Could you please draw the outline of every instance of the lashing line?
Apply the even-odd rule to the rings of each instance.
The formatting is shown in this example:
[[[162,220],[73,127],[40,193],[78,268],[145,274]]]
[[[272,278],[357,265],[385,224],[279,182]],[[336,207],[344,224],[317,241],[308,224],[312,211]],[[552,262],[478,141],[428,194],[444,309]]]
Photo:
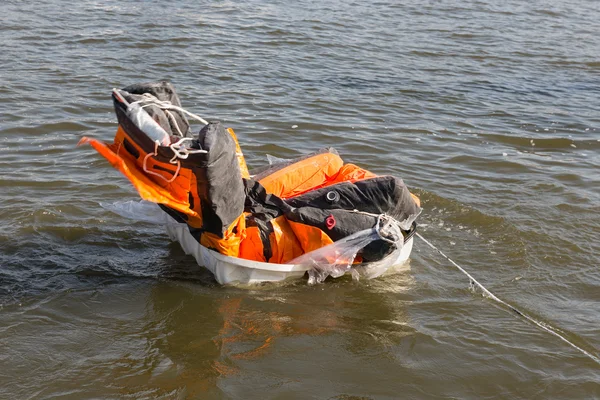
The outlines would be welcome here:
[[[417,231],[415,234],[430,247],[438,253],[469,278],[471,287],[477,287],[481,289],[485,296],[503,305],[516,314],[537,326],[547,332],[559,338],[597,363],[600,364],[600,358],[593,354],[578,346],[559,333],[552,327],[540,321],[538,321],[510,304],[500,299],[481,284],[469,273],[463,268],[456,263],[440,250],[427,240],[420,234]]]

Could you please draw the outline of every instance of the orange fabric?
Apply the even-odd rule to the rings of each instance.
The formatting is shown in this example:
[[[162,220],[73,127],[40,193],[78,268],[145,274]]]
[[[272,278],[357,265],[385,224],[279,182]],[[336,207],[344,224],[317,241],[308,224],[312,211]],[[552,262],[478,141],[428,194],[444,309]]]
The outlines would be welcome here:
[[[338,173],[332,180],[328,181],[326,186],[342,182],[354,182],[366,179],[369,179],[377,177],[377,175],[372,173],[353,164],[344,164]]]
[[[321,187],[338,174],[343,165],[343,160],[337,155],[330,153],[326,153],[317,155],[295,163],[271,174],[259,181],[265,188],[267,192],[282,198],[287,198],[299,195],[308,191]]]
[[[188,215],[187,224],[198,229],[202,226],[201,205],[197,195],[196,180],[191,171],[186,168],[181,168],[177,172],[177,165],[157,162],[152,156],[147,157],[146,153],[131,140],[127,140],[127,133],[119,126],[115,138],[115,142],[109,145],[97,140],[85,137],[80,140],[79,145],[88,143],[104,157],[118,170],[130,180],[142,199],[167,206],[173,209]],[[240,242],[245,238],[245,217],[241,214],[228,228],[224,233],[222,238],[212,233],[204,232],[200,238],[200,243],[204,246],[215,250],[222,254],[237,257],[239,253]],[[141,154],[136,158],[127,151],[123,144],[124,139],[128,141],[128,145],[133,147]],[[143,169],[144,159],[146,163],[146,169],[161,175],[164,179],[154,175],[149,175]],[[192,191],[193,209],[190,204],[190,190]],[[176,173],[177,175],[173,182],[168,182]]]
[[[296,237],[285,216],[280,216],[271,221],[273,228],[273,232],[269,235],[270,245],[271,243],[272,256],[268,261],[271,263],[285,263],[303,254],[303,249],[300,243]]]
[[[319,228],[288,220],[289,224],[300,244],[304,253],[307,253],[322,247],[333,243],[332,239],[324,232]]]
[[[103,142],[85,137],[80,140],[79,145],[88,143],[104,157],[110,162],[112,166],[118,170],[129,179],[138,192],[142,199],[157,203],[166,205],[189,216],[200,217],[198,213],[189,209],[188,192],[184,190],[184,185],[182,181],[187,181],[188,191],[191,178],[191,173],[189,170],[181,169],[176,180],[179,180],[179,185],[170,184],[159,178],[152,179],[136,164],[136,159],[123,149],[122,143],[115,143],[109,146]],[[138,159],[142,159],[146,156],[141,151]],[[164,177],[170,176],[165,172]],[[148,162],[149,167],[152,165]],[[161,181],[160,184],[156,181]]]
[[[123,128],[119,125],[115,136],[114,143],[109,146],[117,155],[134,161],[138,169],[147,177],[156,184],[167,189],[172,192],[179,193],[183,198],[189,190],[189,184],[191,176],[191,171],[185,171],[182,175],[178,174],[178,177],[171,183],[166,182],[173,177],[177,170],[177,164],[171,164],[159,163],[151,156],[146,158],[146,154],[133,140],[129,139],[127,134]],[[124,144],[126,140],[129,147],[133,147],[140,155],[136,158],[128,152]],[[161,179],[155,175],[143,173],[144,159],[146,163],[146,169],[164,177],[166,179]]]
[[[168,163],[157,162],[153,156],[148,156],[133,140],[129,139],[127,133],[119,125],[114,143],[109,145],[100,141],[85,137],[78,144],[89,144],[130,180],[142,199],[165,205],[189,216],[187,222],[191,227],[202,228],[202,207],[198,194],[197,181],[191,170]],[[245,215],[240,215],[228,228],[222,237],[205,231],[200,237],[200,243],[225,255],[263,262],[285,263],[303,254],[333,243],[332,239],[322,229],[290,221],[281,216],[271,221],[274,230],[269,237],[273,257],[265,261],[263,250],[263,245],[258,227],[245,228]],[[345,181],[355,182],[377,176],[352,164],[343,165],[341,157],[331,153],[317,155],[284,168],[266,177],[260,181],[267,191],[283,198],[292,197],[314,189]],[[235,140],[238,160],[243,177],[249,177],[248,170],[238,142],[232,129],[227,129]],[[128,148],[134,148],[139,154],[138,158],[133,156],[124,146],[126,140]],[[416,203],[420,206],[420,198],[411,194]],[[144,172],[144,161],[147,170],[164,178]],[[166,182],[174,177],[173,182]]]
[[[234,140],[236,145],[236,150],[238,161],[240,168],[242,178],[244,178],[249,179],[250,177],[249,171],[244,157],[240,146],[236,136],[232,128],[227,128],[227,130]]]
[[[246,227],[246,237],[240,244],[239,257],[244,259],[263,262],[266,262],[263,251],[264,250],[262,241],[260,237],[259,227]]]
[[[240,252],[240,245],[244,240],[246,236],[245,230],[245,218],[242,213],[228,228],[224,233],[222,238],[210,232],[203,232],[200,237],[200,244],[207,248],[212,249],[226,256],[238,257]]]

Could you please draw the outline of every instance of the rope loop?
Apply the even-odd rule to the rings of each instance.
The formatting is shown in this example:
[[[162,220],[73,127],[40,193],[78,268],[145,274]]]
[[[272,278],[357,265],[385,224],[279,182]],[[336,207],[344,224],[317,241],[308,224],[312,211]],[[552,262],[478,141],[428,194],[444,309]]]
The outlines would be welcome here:
[[[197,149],[191,149],[185,146],[185,143],[193,140],[193,138],[180,138],[178,141],[169,145],[170,149],[172,150],[174,154],[173,158],[169,162],[175,165],[177,158],[182,159],[187,159],[190,154],[205,154],[209,152],[207,150]]]
[[[377,218],[375,229],[380,239],[392,244],[397,245],[401,244],[403,240],[402,232],[398,224],[395,219],[385,214],[380,214]]]
[[[148,153],[144,158],[142,167],[144,171],[148,174],[156,176],[164,180],[168,183],[172,183],[176,178],[180,172],[181,164],[179,160],[176,160],[177,168],[172,178],[168,179],[161,175],[155,172],[148,170],[147,165],[147,160],[152,156],[158,156],[158,148],[160,144],[159,140],[155,140],[155,144],[154,153]],[[176,158],[174,157],[171,161]]]
[[[149,93],[142,94],[143,98],[134,102],[129,104],[144,103],[148,103],[141,105],[142,108],[150,106],[155,105],[164,110],[172,110],[179,111],[196,120],[204,124],[204,125],[208,125],[207,121],[201,117],[188,111],[181,107],[173,105],[170,101],[162,101],[157,99],[156,97]],[[177,126],[176,124],[177,129],[179,129]]]

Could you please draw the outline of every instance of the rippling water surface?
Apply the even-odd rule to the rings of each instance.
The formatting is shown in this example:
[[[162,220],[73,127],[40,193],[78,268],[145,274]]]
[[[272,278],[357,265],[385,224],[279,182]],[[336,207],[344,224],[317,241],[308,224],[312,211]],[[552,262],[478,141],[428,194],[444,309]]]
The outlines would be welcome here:
[[[155,225],[126,221],[100,205],[138,198],[128,183],[89,147],[74,147],[83,134],[111,141],[116,127],[109,89],[143,81],[171,79],[187,109],[235,128],[251,166],[266,164],[266,153],[285,158],[333,145],[345,159],[377,172],[398,175],[423,199],[422,233],[499,296],[560,331],[577,345],[597,356],[600,345],[600,102],[600,8],[596,0],[546,1],[301,2],[224,2],[50,1],[33,3],[9,0],[0,4],[0,224],[0,398],[271,398],[360,399],[429,398],[492,399],[600,398],[600,366],[563,342],[470,290],[464,276],[422,242],[416,240],[410,267],[372,281],[337,280],[310,287],[303,281],[247,288],[221,287]]]

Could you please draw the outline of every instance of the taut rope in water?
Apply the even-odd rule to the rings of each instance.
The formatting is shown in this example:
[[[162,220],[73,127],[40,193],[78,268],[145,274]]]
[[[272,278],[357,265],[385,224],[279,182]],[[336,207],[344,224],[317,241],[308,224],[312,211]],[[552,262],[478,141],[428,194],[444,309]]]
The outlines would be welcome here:
[[[600,358],[576,345],[560,334],[553,328],[542,322],[538,321],[519,310],[513,306],[500,299],[492,293],[474,278],[465,270],[427,240],[420,234],[418,232],[414,233],[423,241],[446,259],[469,278],[471,286],[476,286],[480,288],[487,297],[503,305],[520,316],[549,333],[559,338],[597,363],[600,364]]]

